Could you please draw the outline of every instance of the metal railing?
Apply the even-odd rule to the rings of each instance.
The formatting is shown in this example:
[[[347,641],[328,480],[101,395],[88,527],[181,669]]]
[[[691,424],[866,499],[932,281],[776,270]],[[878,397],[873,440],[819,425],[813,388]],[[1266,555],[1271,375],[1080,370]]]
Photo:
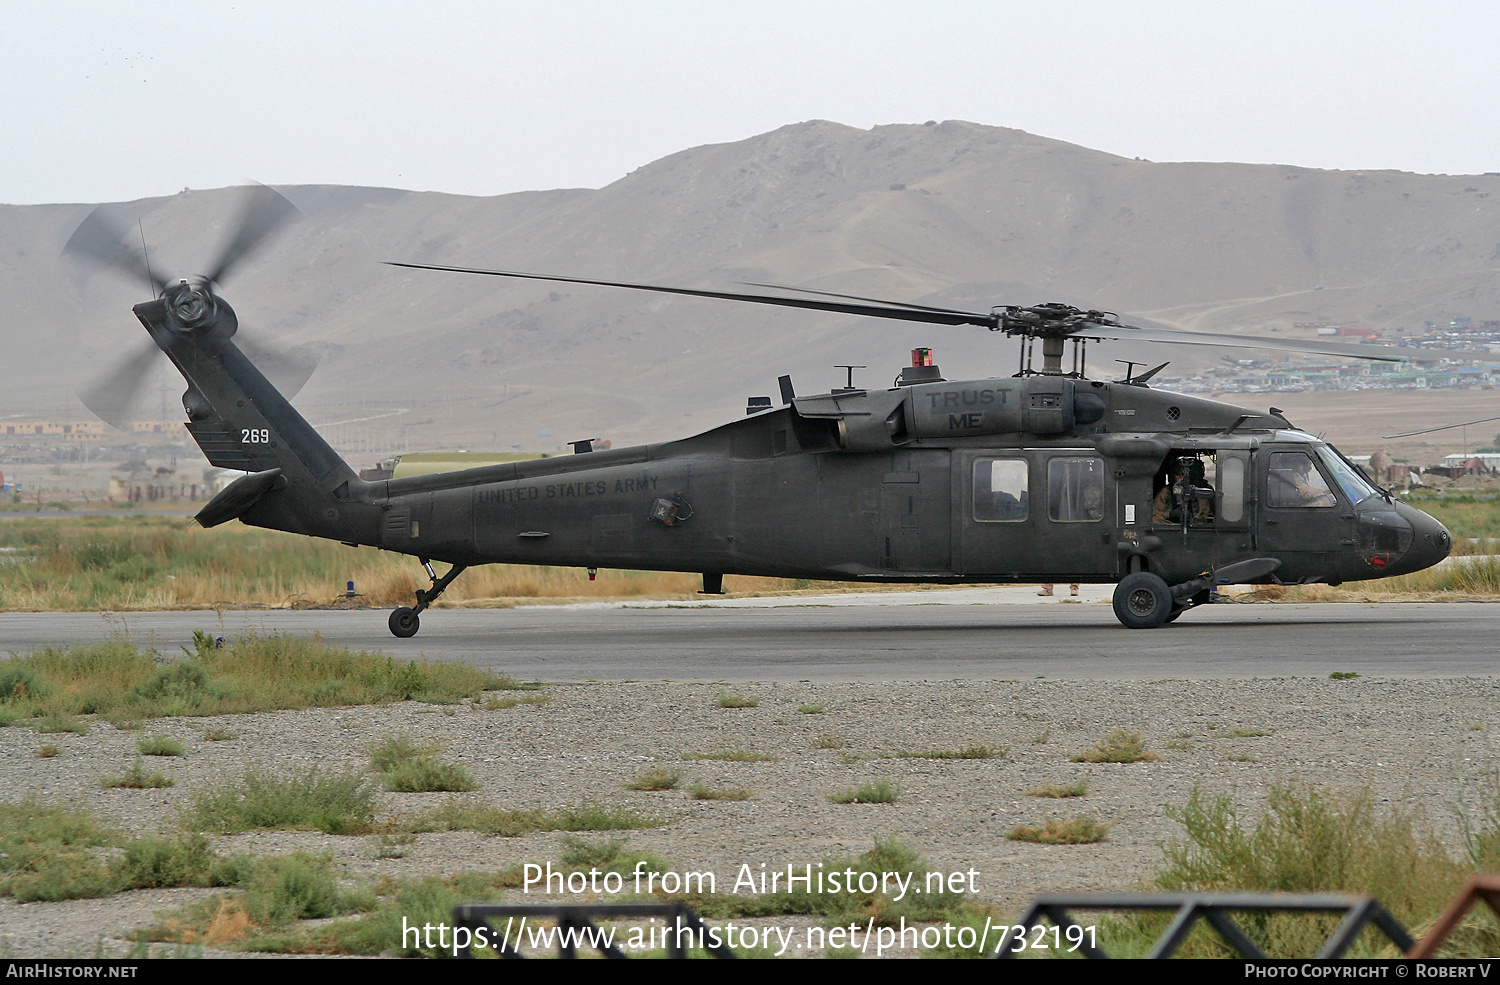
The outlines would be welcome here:
[[[1403,953],[1416,945],[1406,930],[1384,907],[1371,897],[1333,894],[1180,893],[1151,894],[1060,894],[1035,898],[1002,939],[995,956],[998,960],[1015,956],[1014,942],[1047,919],[1065,932],[1073,928],[1086,929],[1074,919],[1070,911],[1176,911],[1173,918],[1146,956],[1150,958],[1167,958],[1176,952],[1199,922],[1207,923],[1240,957],[1257,958],[1268,957],[1233,920],[1231,914],[1247,912],[1340,913],[1345,916],[1315,956],[1319,959],[1339,958],[1367,926],[1376,926]],[[1110,957],[1080,933],[1080,951],[1092,959]]]

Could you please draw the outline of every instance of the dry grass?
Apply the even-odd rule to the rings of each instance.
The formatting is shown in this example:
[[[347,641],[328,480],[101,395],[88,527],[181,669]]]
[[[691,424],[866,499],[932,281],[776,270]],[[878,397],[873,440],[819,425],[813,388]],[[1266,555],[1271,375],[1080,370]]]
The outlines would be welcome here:
[[[829,801],[836,804],[880,804],[895,803],[899,798],[899,787],[888,780],[883,779],[866,783],[858,787],[844,790],[828,796]]]
[[[1068,785],[1047,785],[1027,791],[1026,796],[1054,799],[1081,797],[1088,796],[1088,787],[1086,781],[1078,781]]]
[[[1043,826],[1018,825],[1007,834],[1008,840],[1060,845],[1087,844],[1104,841],[1112,825],[1086,817],[1080,817],[1070,820],[1048,819]]]
[[[1169,809],[1169,815],[1183,827],[1183,837],[1163,844],[1164,866],[1156,878],[1157,888],[1167,891],[1354,893],[1373,896],[1418,937],[1473,871],[1493,871],[1500,858],[1499,800],[1491,789],[1479,817],[1461,813],[1467,852],[1455,859],[1417,810],[1379,801],[1368,788],[1351,794],[1292,787],[1273,787],[1265,806],[1249,810],[1255,821],[1244,820],[1229,796],[1207,796],[1195,790],[1184,807]],[[1307,956],[1315,952],[1338,918],[1274,915],[1236,920],[1273,957]],[[1493,955],[1500,944],[1500,930],[1494,918],[1477,911],[1444,947],[1443,957]],[[1217,957],[1226,954],[1221,943],[1209,935],[1199,935],[1182,956]],[[1367,932],[1351,956],[1377,956],[1385,941]],[[1138,919],[1150,937],[1160,932],[1159,919]]]
[[[680,758],[684,761],[691,761],[710,760],[732,762],[775,762],[781,758],[773,754],[759,752],[747,749],[731,748],[697,753],[682,753]]]
[[[108,776],[101,778],[101,786],[106,789],[116,788],[131,789],[146,789],[172,787],[175,783],[174,779],[158,772],[147,772],[139,755],[130,769],[118,776]]]
[[[381,607],[411,604],[415,589],[427,583],[416,560],[371,548],[350,548],[334,542],[245,526],[236,521],[206,531],[179,518],[132,516],[24,519],[0,524],[0,548],[13,548],[21,563],[8,566],[0,597],[0,610],[19,611],[135,610],[214,607],[350,605],[342,596],[347,580],[353,580],[360,597],[352,603]],[[699,574],[601,569],[593,582],[582,568],[520,565],[486,565],[466,571],[444,594],[439,606],[503,606],[530,599],[622,597],[695,598],[701,585]],[[795,588],[827,591],[841,583],[796,583],[782,579],[729,576],[725,588],[731,594],[789,593]]]
[[[1122,730],[1118,730],[1103,738],[1091,748],[1080,754],[1070,757],[1072,762],[1105,763],[1129,763],[1158,761],[1160,757],[1147,748],[1140,734]]]
[[[72,649],[53,647],[6,661],[0,672],[0,710],[16,717],[37,718],[37,732],[88,731],[88,722],[77,716],[96,716],[121,723],[168,716],[206,716],[272,710],[417,700],[451,704],[465,698],[477,698],[487,689],[507,686],[507,681],[463,665],[437,662],[398,662],[387,656],[326,645],[316,636],[242,634],[225,647],[216,647],[211,636],[200,631],[194,634],[194,652],[185,659],[167,659],[122,637]],[[181,754],[181,742],[155,737],[141,740],[144,754]]]
[[[1008,752],[1008,747],[993,747],[982,745],[973,745],[957,749],[940,749],[917,751],[901,751],[896,753],[896,758],[912,758],[950,760],[978,760],[1005,757]]]
[[[643,771],[624,785],[628,789],[642,791],[662,791],[675,789],[681,780],[683,774],[679,771],[672,770],[664,766],[658,766]]]

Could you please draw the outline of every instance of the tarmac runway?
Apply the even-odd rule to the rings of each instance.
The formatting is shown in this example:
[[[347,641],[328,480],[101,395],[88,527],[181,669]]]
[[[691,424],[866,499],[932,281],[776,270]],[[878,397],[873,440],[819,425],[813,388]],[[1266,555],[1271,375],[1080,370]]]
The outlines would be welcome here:
[[[1145,632],[1121,628],[1107,603],[1109,586],[1084,586],[1080,602],[1037,598],[1033,587],[671,603],[595,603],[491,609],[435,609],[423,614],[421,633],[410,640],[395,639],[386,628],[388,610],[210,611],[125,613],[0,613],[0,652],[25,653],[49,645],[93,642],[122,631],[171,655],[190,641],[195,628],[227,636],[248,632],[319,632],[327,641],[398,656],[462,660],[529,680],[815,681],[840,682],[1027,679],[1126,680],[1325,677],[1336,671],[1368,676],[1427,678],[1493,675],[1500,669],[1500,605],[1481,603],[1421,603],[1219,604],[1192,610],[1171,626]]]

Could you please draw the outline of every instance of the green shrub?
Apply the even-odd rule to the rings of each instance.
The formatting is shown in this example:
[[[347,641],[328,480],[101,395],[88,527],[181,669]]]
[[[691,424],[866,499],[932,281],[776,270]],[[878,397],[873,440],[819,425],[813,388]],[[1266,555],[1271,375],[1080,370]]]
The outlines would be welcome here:
[[[145,772],[141,756],[137,757],[131,768],[119,776],[107,776],[100,779],[103,788],[146,789],[172,787],[176,780],[159,772]]]
[[[899,788],[888,780],[883,779],[866,783],[856,788],[851,788],[831,795],[827,798],[835,804],[856,804],[895,803],[899,796]]]
[[[119,878],[90,850],[111,844],[115,836],[96,821],[90,812],[42,804],[32,798],[17,804],[0,804],[0,892],[14,897],[18,902],[98,897],[111,894],[121,888]]]
[[[157,734],[137,740],[137,751],[144,756],[179,756],[184,754],[186,747],[181,741]]]
[[[150,836],[131,840],[122,845],[122,854],[114,863],[115,871],[125,888],[156,888],[182,886],[216,886],[232,884],[233,870],[211,851],[208,841],[203,835],[186,833],[168,837]]]
[[[395,792],[459,792],[476,790],[480,786],[476,779],[460,765],[428,757],[403,761],[384,774],[384,789]]]
[[[314,767],[303,772],[278,775],[249,768],[239,782],[196,793],[184,819],[194,829],[234,833],[260,829],[319,830],[331,834],[356,834],[369,832],[375,811],[375,790],[368,780],[357,776],[325,774]]]
[[[371,744],[367,747],[372,769],[378,772],[387,772],[402,764],[412,760],[431,756],[442,750],[441,744],[434,743],[418,744],[407,734],[401,733]]]
[[[658,766],[643,771],[624,785],[629,789],[640,791],[661,791],[675,789],[684,775],[679,771],[675,771],[663,766]]]

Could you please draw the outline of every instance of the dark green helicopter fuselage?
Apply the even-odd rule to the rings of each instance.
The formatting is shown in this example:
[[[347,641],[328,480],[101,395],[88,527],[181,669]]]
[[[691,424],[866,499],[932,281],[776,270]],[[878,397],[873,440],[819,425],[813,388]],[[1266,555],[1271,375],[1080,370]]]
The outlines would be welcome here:
[[[213,330],[188,334],[174,327],[162,300],[136,306],[136,314],[188,380],[188,428],[214,465],[248,472],[198,515],[206,526],[236,517],[249,524],[376,547],[461,566],[500,562],[702,572],[710,591],[724,574],[883,582],[1114,582],[1143,571],[1175,586],[1237,562],[1274,558],[1275,570],[1249,579],[1276,583],[1343,582],[1417,571],[1446,557],[1452,540],[1439,522],[1375,488],[1327,444],[1294,428],[1282,416],[1142,386],[1041,375],[959,382],[941,381],[801,397],[682,440],[373,482],[362,481],[233,344],[234,318],[226,304]],[[1169,462],[1192,459],[1213,475],[1190,506],[1163,518],[1155,503],[1171,480]],[[1288,492],[1295,467],[1322,492],[1312,500]]]

